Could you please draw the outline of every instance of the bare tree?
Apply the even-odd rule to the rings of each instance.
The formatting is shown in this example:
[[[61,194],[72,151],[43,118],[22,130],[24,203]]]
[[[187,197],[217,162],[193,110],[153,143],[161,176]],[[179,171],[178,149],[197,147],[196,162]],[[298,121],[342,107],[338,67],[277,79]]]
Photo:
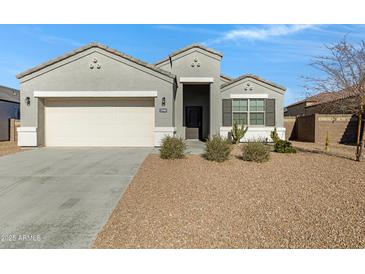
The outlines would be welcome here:
[[[305,88],[315,93],[330,93],[335,100],[328,104],[323,105],[327,108],[329,113],[339,110],[339,112],[356,114],[358,118],[357,147],[356,160],[361,162],[362,156],[364,126],[365,90],[365,40],[358,44],[350,44],[345,38],[337,43],[325,46],[328,51],[328,55],[315,57],[311,65],[315,68],[321,71],[323,76],[305,77],[308,84]]]

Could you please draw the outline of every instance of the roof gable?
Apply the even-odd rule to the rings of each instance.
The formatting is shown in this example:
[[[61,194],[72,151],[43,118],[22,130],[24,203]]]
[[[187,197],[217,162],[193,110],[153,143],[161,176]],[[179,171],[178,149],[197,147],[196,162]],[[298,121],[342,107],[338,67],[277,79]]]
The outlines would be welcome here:
[[[209,48],[206,47],[200,44],[193,44],[191,45],[190,45],[181,49],[170,54],[165,58],[162,60],[155,63],[155,66],[157,66],[171,59],[171,58],[183,53],[191,49],[197,48],[205,51],[220,57],[221,58],[224,56],[219,52],[213,49]]]
[[[245,74],[238,77],[227,83],[225,83],[221,85],[221,89],[226,88],[226,87],[239,82],[245,79],[250,78],[269,85],[284,91],[286,90],[286,88],[282,86],[272,82],[264,79],[258,76],[251,74]]]
[[[171,78],[175,78],[174,75],[164,70],[158,68],[154,66],[135,58],[129,55],[127,55],[119,51],[98,43],[90,43],[73,51],[67,53],[63,55],[41,64],[16,75],[17,78],[20,79],[26,76],[50,66],[66,59],[80,53],[92,48],[98,48],[106,51],[119,57],[125,58],[126,59],[137,64],[145,67],[159,73]]]

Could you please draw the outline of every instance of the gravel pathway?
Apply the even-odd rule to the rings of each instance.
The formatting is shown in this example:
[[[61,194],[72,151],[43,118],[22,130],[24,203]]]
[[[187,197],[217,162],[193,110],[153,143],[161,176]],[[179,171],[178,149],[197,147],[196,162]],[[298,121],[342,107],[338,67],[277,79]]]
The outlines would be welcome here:
[[[271,161],[261,164],[242,161],[233,156],[231,160],[220,164],[208,161],[197,155],[189,155],[186,159],[173,161],[160,159],[157,155],[151,155],[147,158],[102,231],[98,235],[93,247],[100,248],[365,248],[365,163],[321,154],[299,152],[292,155],[271,153]]]

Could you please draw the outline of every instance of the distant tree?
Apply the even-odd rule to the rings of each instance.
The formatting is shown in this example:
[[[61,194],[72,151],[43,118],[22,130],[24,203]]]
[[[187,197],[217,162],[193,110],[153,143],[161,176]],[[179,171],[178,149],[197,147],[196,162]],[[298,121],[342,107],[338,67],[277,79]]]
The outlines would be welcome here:
[[[352,44],[347,41],[346,37],[339,42],[325,46],[329,54],[322,56],[316,56],[311,64],[315,68],[321,71],[323,76],[305,77],[307,84],[307,90],[316,93],[328,92],[333,94],[336,99],[330,103],[324,104],[324,108],[328,108],[328,112],[334,112],[339,109],[341,112],[357,114],[358,119],[357,142],[356,161],[362,161],[362,154],[364,130],[365,89],[365,40],[358,44]]]

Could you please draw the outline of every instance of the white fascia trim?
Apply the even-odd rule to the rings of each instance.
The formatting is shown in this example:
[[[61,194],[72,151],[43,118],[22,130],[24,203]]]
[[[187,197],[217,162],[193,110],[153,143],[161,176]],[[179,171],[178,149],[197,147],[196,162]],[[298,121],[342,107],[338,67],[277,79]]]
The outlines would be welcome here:
[[[235,99],[264,99],[268,98],[268,94],[232,94],[231,93],[230,98]]]
[[[266,139],[271,142],[272,141],[271,137],[271,133],[274,129],[276,127],[271,126],[265,127],[259,127],[249,126],[247,131],[244,137],[239,141],[244,142],[260,139],[260,140],[264,140]],[[232,127],[220,127],[220,135],[224,137],[228,137],[230,131],[231,131]],[[283,127],[277,127],[277,132],[278,134],[281,139],[285,140],[285,128]]]
[[[155,127],[154,132],[154,144],[156,147],[160,147],[163,139],[167,136],[173,137],[174,136],[176,132],[176,128],[174,127]]]
[[[17,128],[18,136],[18,146],[25,147],[36,147],[37,145],[37,127],[19,127]]]
[[[155,127],[154,131],[157,132],[176,132],[176,127]]]
[[[275,126],[248,126],[248,130],[253,131],[261,131],[270,130],[274,130]],[[233,128],[231,127],[226,126],[224,127],[220,127],[221,130],[230,130]],[[285,127],[276,127],[276,128],[278,131],[281,130],[285,130]]]
[[[77,98],[84,97],[92,98],[113,97],[122,97],[120,98],[127,97],[157,97],[157,91],[34,91],[34,97],[45,98],[66,98],[79,97]]]
[[[180,77],[180,83],[212,83],[214,82],[214,78],[210,77]]]
[[[37,127],[18,127],[17,130],[17,132],[35,132],[37,131]]]

